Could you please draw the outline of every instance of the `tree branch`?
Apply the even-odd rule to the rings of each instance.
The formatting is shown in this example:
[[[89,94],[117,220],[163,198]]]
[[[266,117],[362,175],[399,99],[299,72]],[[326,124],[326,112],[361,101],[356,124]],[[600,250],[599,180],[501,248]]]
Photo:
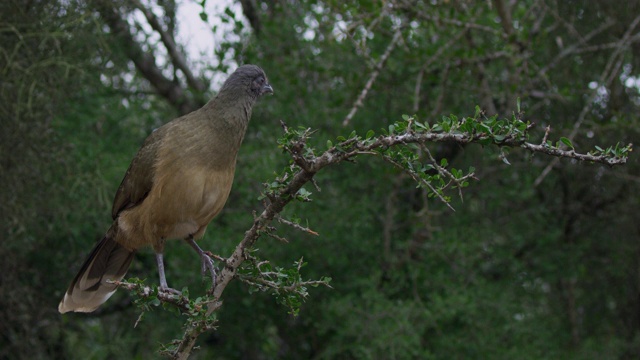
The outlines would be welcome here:
[[[382,56],[380,58],[378,62],[374,67],[367,82],[361,92],[357,99],[354,103],[349,113],[345,118],[342,123],[343,126],[347,126],[353,117],[356,113],[359,107],[363,106],[363,102],[371,88],[373,84],[379,75],[386,62],[394,48],[395,48],[401,37],[401,30],[399,27],[396,31],[393,37]]]
[[[640,16],[638,16],[632,22],[622,38],[618,42],[618,46],[611,55],[600,77],[599,82],[602,86],[609,87],[621,68],[624,58],[622,51],[630,45],[632,37],[632,33],[640,23]],[[586,117],[592,107],[598,93],[598,86],[592,90],[591,94],[574,124],[571,132],[568,136],[569,140],[573,141]],[[534,187],[539,186],[559,160],[556,158],[551,160],[534,182]]]
[[[188,85],[197,92],[202,92],[206,91],[206,86],[200,79],[196,78],[187,63],[182,53],[179,51],[172,35],[166,31],[165,31],[160,22],[153,12],[148,9],[138,0],[132,0],[134,6],[142,12],[150,25],[160,36],[161,40],[165,47],[174,66],[180,70],[185,76]]]
[[[144,51],[132,35],[129,25],[122,17],[115,5],[111,1],[101,0],[96,2],[96,8],[113,33],[120,38],[129,59],[135,64],[136,68],[144,78],[146,78],[159,94],[163,97],[181,113],[184,114],[199,108],[202,104],[197,103],[185,93],[184,89],[177,83],[165,77],[159,67],[157,66],[155,57],[151,51]]]
[[[452,183],[457,188],[465,187],[466,180],[473,178],[472,168],[466,175],[454,168],[446,169],[446,162],[436,163],[434,156],[429,156],[432,167],[426,167],[415,162],[420,158],[411,149],[410,144],[423,146],[427,143],[442,142],[461,144],[480,143],[484,145],[519,147],[531,152],[613,166],[625,163],[632,146],[617,147],[584,154],[550,145],[547,131],[541,145],[537,145],[526,141],[531,125],[515,117],[511,120],[499,120],[495,117],[484,118],[478,109],[474,117],[458,119],[452,116],[432,125],[418,122],[413,117],[403,116],[405,120],[391,125],[389,132],[375,137],[370,131],[365,138],[354,134],[316,156],[314,149],[307,146],[307,141],[312,133],[311,129],[291,130],[283,122],[284,136],[278,143],[292,158],[292,164],[275,181],[268,184],[263,197],[269,200],[261,214],[255,217],[252,225],[227,259],[222,259],[223,267],[219,272],[216,284],[208,298],[197,304],[180,297],[157,296],[158,300],[168,302],[191,314],[183,336],[169,353],[173,359],[186,359],[191,352],[199,335],[215,327],[215,318],[211,315],[222,307],[222,296],[226,288],[233,279],[240,276],[254,286],[275,291],[295,291],[306,285],[314,286],[321,284],[327,285],[327,281],[302,281],[297,279],[285,284],[272,281],[278,277],[278,273],[260,269],[265,262],[258,261],[249,253],[262,234],[270,234],[272,228],[269,224],[275,219],[280,219],[279,215],[287,204],[294,200],[309,201],[308,192],[302,190],[304,185],[312,183],[315,174],[327,167],[364,155],[377,155],[403,169],[416,181],[449,206],[448,201],[442,194]],[[253,264],[259,276],[238,274],[239,267],[247,260]],[[138,294],[156,294],[143,287],[138,287]],[[448,179],[448,183],[431,184],[441,177]],[[428,175],[430,169],[436,169],[438,175]],[[302,264],[301,259],[297,264],[298,272]],[[305,227],[300,230],[309,232]]]
[[[501,21],[500,22],[502,26],[506,36],[508,38],[512,36],[514,32],[510,10],[508,4],[506,4],[504,0],[493,0],[493,3],[497,11]]]

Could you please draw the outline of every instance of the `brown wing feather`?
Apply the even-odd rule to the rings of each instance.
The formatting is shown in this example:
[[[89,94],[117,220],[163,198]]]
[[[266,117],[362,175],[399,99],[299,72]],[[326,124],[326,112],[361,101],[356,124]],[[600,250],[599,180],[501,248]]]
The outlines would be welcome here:
[[[132,161],[116,193],[112,209],[112,218],[115,219],[121,211],[136,206],[144,200],[151,189],[153,185],[155,170],[155,163],[157,150],[164,131],[160,128],[152,133],[146,140]]]

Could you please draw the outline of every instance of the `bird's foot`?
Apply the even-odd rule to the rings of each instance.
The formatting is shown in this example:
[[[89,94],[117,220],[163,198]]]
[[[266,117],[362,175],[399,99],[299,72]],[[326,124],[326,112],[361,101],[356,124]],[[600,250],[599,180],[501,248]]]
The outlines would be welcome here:
[[[159,286],[159,292],[162,292],[180,296],[181,295],[182,295],[181,291],[171,288],[167,286],[161,286],[163,285]]]
[[[214,263],[210,256],[203,251],[200,255],[202,263],[201,268],[201,272],[203,277],[204,277],[208,269],[210,275],[212,279],[212,289],[215,288],[216,284],[216,272]]]
[[[212,279],[212,286],[209,292],[212,293],[216,286],[216,272],[214,264],[212,258],[213,254],[207,251],[202,250],[197,244],[192,236],[190,236],[185,239],[190,246],[198,253],[201,259],[201,270],[202,276],[205,276],[207,270],[208,270]]]

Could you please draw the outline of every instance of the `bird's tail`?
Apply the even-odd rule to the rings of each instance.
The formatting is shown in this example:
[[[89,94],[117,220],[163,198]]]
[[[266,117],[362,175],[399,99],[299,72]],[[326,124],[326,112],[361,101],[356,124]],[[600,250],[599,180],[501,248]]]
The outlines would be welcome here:
[[[71,311],[80,312],[92,312],[109,298],[116,291],[116,286],[107,282],[107,280],[121,280],[127,272],[135,252],[126,248],[115,241],[116,228],[112,227],[101,241],[97,243],[70,285],[58,308],[60,314]]]

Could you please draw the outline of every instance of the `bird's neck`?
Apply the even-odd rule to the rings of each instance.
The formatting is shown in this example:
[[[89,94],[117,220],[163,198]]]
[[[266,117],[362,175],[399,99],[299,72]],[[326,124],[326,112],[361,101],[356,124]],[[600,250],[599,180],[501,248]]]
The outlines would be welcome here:
[[[215,135],[217,144],[224,144],[231,153],[237,152],[243,140],[251,115],[253,106],[255,102],[255,98],[244,96],[233,96],[233,94],[226,94],[222,93],[209,101],[202,109],[207,115],[207,121]]]
[[[256,100],[254,97],[235,94],[233,93],[220,93],[205,105],[205,111],[211,115],[215,114],[218,119],[223,120],[230,123],[231,126],[237,126],[246,130],[252,111],[253,106]]]

